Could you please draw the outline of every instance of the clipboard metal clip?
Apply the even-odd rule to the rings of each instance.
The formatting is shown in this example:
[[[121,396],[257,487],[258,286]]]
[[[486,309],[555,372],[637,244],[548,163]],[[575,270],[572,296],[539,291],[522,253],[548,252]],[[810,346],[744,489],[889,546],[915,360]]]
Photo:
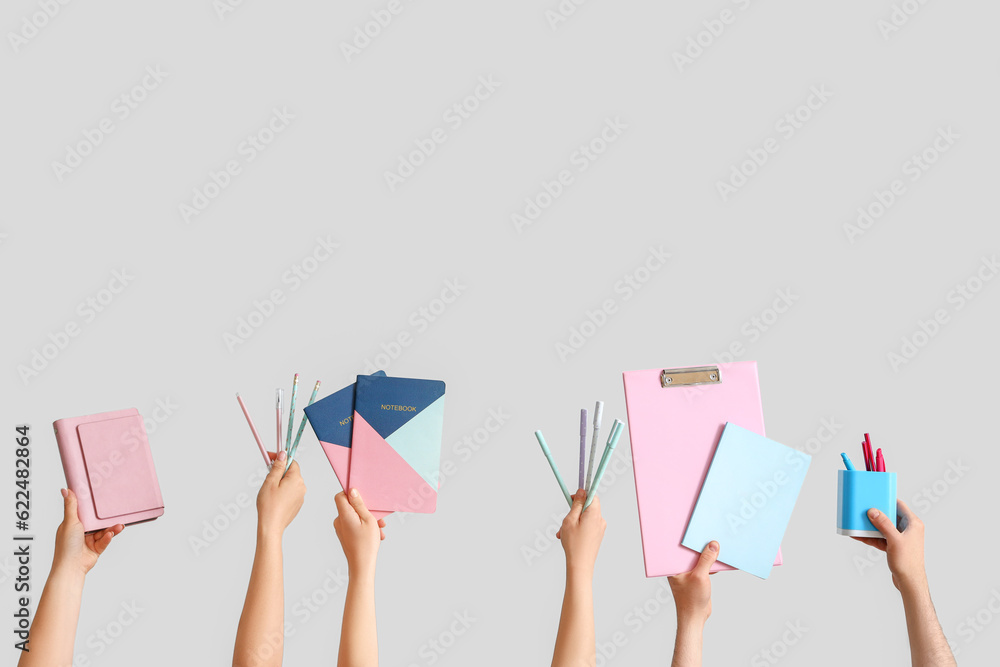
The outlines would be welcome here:
[[[660,378],[662,387],[666,388],[680,386],[688,386],[710,384],[716,384],[721,382],[721,375],[717,366],[706,366],[704,367],[678,368],[676,369],[664,369],[661,373]]]

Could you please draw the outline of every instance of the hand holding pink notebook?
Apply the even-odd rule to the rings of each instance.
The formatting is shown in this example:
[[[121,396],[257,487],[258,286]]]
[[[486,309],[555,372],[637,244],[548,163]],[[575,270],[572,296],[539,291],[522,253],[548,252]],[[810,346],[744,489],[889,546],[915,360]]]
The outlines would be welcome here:
[[[164,507],[143,420],[135,408],[87,416],[56,420],[53,425],[68,486],[77,496],[79,517],[86,533],[120,524],[132,524],[152,520],[164,514]]]

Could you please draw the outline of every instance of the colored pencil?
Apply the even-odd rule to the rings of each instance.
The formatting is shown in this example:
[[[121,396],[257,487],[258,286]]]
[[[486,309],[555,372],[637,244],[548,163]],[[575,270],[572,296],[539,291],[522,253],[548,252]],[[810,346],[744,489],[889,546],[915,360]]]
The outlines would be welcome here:
[[[271,461],[268,453],[263,444],[256,428],[245,404],[239,393],[237,391],[236,397],[254,437],[257,444],[261,452],[267,466],[271,466]]]
[[[299,374],[295,373],[293,379],[293,384],[290,398],[287,429],[287,433],[285,443],[285,452],[290,452],[293,427],[294,421]]]
[[[308,417],[304,413],[296,436],[291,448],[287,461],[286,470],[294,459],[299,443],[305,427],[308,421]],[[309,400],[308,405],[312,405],[315,401],[320,385],[320,381],[316,381],[313,391]]]

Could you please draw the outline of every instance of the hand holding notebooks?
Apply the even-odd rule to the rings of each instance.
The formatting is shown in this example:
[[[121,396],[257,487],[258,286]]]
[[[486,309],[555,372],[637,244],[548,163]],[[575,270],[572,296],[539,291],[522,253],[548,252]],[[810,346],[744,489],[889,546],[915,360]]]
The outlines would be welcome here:
[[[56,420],[53,425],[68,486],[77,496],[79,517],[86,533],[120,524],[128,525],[155,519],[163,514],[164,507],[143,420],[135,408],[81,417]]]
[[[354,416],[355,394],[355,382],[340,390],[306,407],[304,412],[344,491],[350,488],[349,476],[352,447],[352,428]],[[384,371],[377,371],[374,375],[384,377]]]
[[[718,541],[722,547],[721,556],[726,564],[766,579],[770,572],[811,460],[809,455],[780,444],[732,423],[727,423],[723,432],[682,542],[684,546],[699,552],[712,540]]]
[[[350,486],[359,490],[367,506],[372,510],[433,513],[436,508],[443,426],[445,383],[440,381],[379,376],[358,376],[355,395],[353,426],[351,439]]]

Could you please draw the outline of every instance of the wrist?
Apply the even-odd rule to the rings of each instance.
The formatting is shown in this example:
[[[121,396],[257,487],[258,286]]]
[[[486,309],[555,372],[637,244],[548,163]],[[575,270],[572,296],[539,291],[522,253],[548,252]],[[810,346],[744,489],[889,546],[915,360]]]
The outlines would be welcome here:
[[[54,560],[53,565],[48,580],[62,582],[71,585],[83,586],[85,579],[88,570],[80,565],[58,560]]]
[[[593,580],[594,568],[594,564],[581,564],[572,562],[567,559],[566,570],[567,585],[591,585]]]
[[[373,584],[375,579],[375,562],[353,563],[348,561],[348,574],[350,582],[370,583]]]
[[[898,588],[901,594],[904,598],[917,599],[923,597],[929,597],[929,586],[925,572],[921,572],[907,576],[897,575]]]
[[[275,545],[280,548],[284,532],[283,528],[258,522],[257,533],[257,539],[258,545],[267,546]]]
[[[711,613],[711,609],[691,609],[676,607],[678,633],[682,630],[694,630],[700,632],[704,627]]]

